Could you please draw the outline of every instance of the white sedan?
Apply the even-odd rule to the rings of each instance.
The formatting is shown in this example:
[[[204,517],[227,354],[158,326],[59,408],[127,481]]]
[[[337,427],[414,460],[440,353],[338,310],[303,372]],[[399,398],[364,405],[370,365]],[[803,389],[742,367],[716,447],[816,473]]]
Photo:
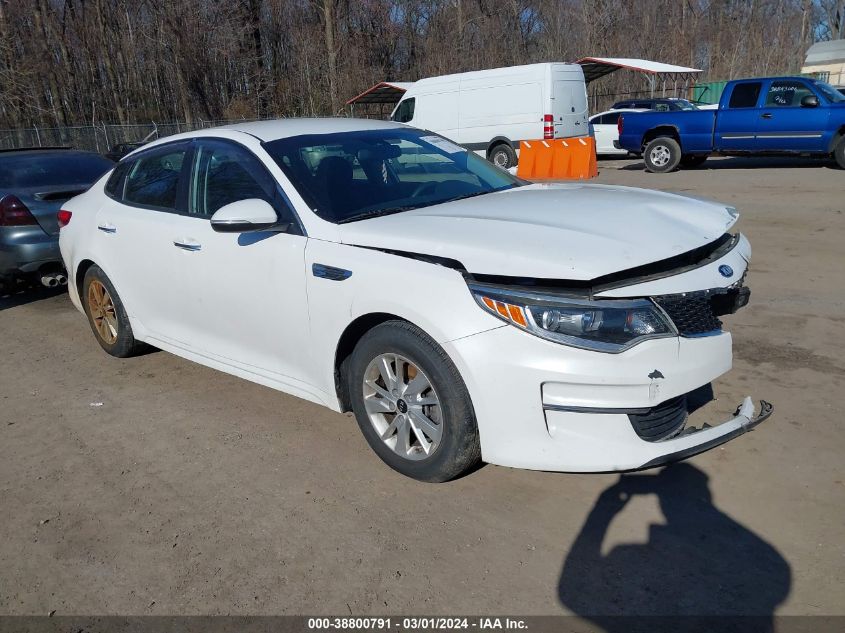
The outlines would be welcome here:
[[[771,407],[764,402],[759,412],[747,397],[732,418],[712,427],[688,428],[688,413],[710,382],[731,368],[731,339],[718,318],[743,306],[749,298],[743,282],[751,249],[745,237],[729,232],[738,215],[732,207],[664,193],[604,185],[525,183],[438,135],[394,123],[348,119],[296,119],[242,124],[172,136],[131,153],[86,193],[71,200],[59,214],[61,251],[69,273],[71,301],[86,314],[97,342],[112,356],[129,357],[146,343],[197,362],[341,411],[352,410],[370,447],[394,470],[424,481],[444,481],[460,475],[480,461],[521,468],[589,472],[647,468],[699,453],[736,437],[768,417]]]
[[[618,123],[619,115],[629,112],[643,112],[648,110],[642,109],[618,109],[604,112],[594,115],[589,120],[590,124],[593,129],[596,146],[596,154],[600,156],[603,155],[628,155],[627,150],[616,148],[614,142],[619,140]]]

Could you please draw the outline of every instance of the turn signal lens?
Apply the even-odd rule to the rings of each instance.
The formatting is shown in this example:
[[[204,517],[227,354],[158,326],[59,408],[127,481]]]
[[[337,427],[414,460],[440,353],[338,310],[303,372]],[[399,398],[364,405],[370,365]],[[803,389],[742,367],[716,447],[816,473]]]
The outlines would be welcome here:
[[[490,298],[490,297],[479,295],[478,297],[485,306],[491,311],[495,312],[504,319],[522,328],[527,328],[527,321],[522,307],[512,304]]]

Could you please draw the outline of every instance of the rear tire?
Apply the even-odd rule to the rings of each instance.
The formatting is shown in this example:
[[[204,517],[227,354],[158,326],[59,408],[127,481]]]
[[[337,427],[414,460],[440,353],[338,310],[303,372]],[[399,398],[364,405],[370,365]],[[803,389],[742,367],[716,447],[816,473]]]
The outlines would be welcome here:
[[[707,159],[709,155],[684,155],[681,160],[681,166],[687,168],[692,168],[697,167],[703,164]]]
[[[681,148],[677,141],[670,137],[658,137],[649,142],[646,146],[643,155],[646,168],[649,172],[656,173],[665,173],[673,171],[678,168],[682,157]]]
[[[100,346],[110,355],[120,358],[130,357],[140,352],[144,346],[134,338],[127,313],[111,281],[98,266],[94,265],[87,270],[83,281],[81,299],[93,333]]]
[[[838,165],[841,169],[845,169],[845,136],[838,141],[838,142],[834,149],[833,155]]]
[[[480,443],[474,412],[467,389],[458,370],[441,347],[418,327],[404,321],[394,320],[377,325],[363,336],[352,353],[346,378],[353,410],[362,433],[373,450],[388,466],[407,476],[421,481],[442,482],[453,479],[473,468],[480,460]]]
[[[500,168],[507,169],[517,164],[517,157],[513,148],[508,143],[500,143],[492,148],[489,153],[488,160]]]

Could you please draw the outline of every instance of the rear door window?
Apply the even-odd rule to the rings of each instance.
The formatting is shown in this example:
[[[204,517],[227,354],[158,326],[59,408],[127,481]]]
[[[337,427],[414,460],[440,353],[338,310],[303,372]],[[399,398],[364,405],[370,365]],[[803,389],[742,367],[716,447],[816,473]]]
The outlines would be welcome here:
[[[124,162],[117,165],[110,176],[105,186],[105,191],[107,195],[118,200],[121,200],[123,196],[123,187],[125,180],[126,173],[128,172],[132,164],[128,162]]]
[[[756,107],[761,88],[761,82],[750,82],[748,83],[741,83],[734,86],[729,103],[729,108],[752,108]]]
[[[187,146],[176,149],[172,148],[163,148],[157,152],[152,152],[142,156],[132,163],[126,178],[123,199],[126,203],[163,210],[168,210],[172,211],[177,209],[178,194],[181,172],[188,150]]]

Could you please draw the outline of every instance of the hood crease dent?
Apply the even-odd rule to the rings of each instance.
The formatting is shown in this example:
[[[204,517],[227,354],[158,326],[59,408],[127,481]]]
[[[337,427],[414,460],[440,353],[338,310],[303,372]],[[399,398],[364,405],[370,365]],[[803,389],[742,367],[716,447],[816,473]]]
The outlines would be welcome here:
[[[721,204],[674,194],[628,187],[574,183],[570,184],[534,184],[495,193],[340,225],[340,237],[344,244],[397,252],[418,253],[432,258],[460,262],[468,273],[481,275],[587,281],[672,258],[700,248],[717,240],[736,222],[737,215]]]

